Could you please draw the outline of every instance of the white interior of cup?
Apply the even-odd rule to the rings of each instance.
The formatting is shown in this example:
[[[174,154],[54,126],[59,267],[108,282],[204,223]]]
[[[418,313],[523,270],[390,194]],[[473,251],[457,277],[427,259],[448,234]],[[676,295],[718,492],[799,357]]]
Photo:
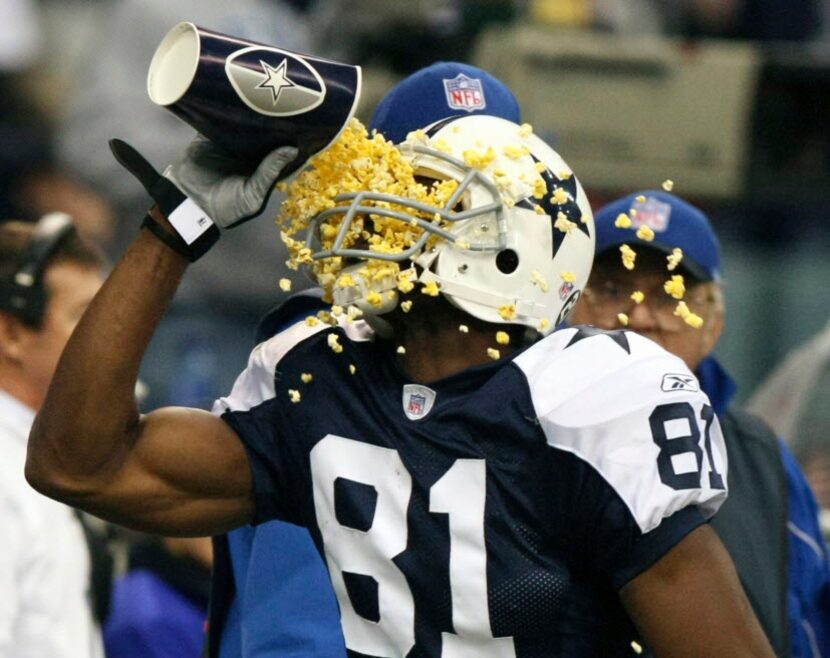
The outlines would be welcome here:
[[[153,57],[148,71],[147,86],[149,96],[154,103],[165,106],[175,103],[184,95],[192,83],[198,67],[200,48],[200,36],[196,26],[188,22],[183,22],[174,27],[164,38],[158,47]]]

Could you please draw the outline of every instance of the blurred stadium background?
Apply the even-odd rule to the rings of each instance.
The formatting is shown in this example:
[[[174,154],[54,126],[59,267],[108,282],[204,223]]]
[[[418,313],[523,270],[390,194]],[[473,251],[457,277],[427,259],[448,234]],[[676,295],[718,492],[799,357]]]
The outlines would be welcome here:
[[[312,52],[365,66],[366,84],[360,112],[364,120],[386,88],[408,72],[437,59],[465,59],[490,70],[511,85],[535,130],[553,143],[582,179],[595,204],[635,189],[658,188],[664,179],[673,179],[676,192],[708,210],[724,242],[728,323],[718,354],[737,379],[744,400],[785,354],[826,326],[830,299],[830,132],[826,127],[830,98],[830,43],[827,0],[557,0],[498,1],[262,0],[261,4],[279,5],[304,22]],[[35,216],[62,199],[61,181],[87,191],[85,172],[68,168],[55,153],[71,102],[85,93],[82,72],[90,59],[113,56],[100,48],[109,15],[128,0],[0,0],[0,65],[2,85],[2,213]],[[107,189],[91,186],[104,205],[91,200],[74,211],[101,240],[108,237]],[[111,80],[113,84],[144,87],[144,77]],[[104,153],[109,134],[101,134],[97,148]],[[138,217],[118,217],[117,222],[138,222]]]

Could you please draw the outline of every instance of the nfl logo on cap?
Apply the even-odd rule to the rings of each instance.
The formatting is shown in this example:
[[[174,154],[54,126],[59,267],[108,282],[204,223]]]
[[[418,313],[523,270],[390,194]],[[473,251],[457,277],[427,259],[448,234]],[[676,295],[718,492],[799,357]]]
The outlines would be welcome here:
[[[653,197],[649,197],[644,201],[636,201],[631,208],[637,213],[632,213],[632,223],[636,226],[646,225],[656,232],[665,232],[668,228],[669,221],[672,209],[670,204],[661,201]]]
[[[443,79],[448,106],[452,109],[470,112],[486,108],[486,102],[482,84],[480,80],[476,78],[471,78],[460,72],[454,79]]]

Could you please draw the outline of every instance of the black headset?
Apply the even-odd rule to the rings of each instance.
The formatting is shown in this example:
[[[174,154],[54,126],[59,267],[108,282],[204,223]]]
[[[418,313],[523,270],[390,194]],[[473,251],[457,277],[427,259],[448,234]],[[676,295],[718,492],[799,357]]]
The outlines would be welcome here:
[[[37,223],[31,239],[18,260],[15,272],[9,280],[0,281],[0,310],[5,311],[17,317],[29,326],[39,327],[42,321],[48,299],[43,277],[51,258],[63,241],[76,231],[70,216],[64,213],[54,212],[43,216]]]

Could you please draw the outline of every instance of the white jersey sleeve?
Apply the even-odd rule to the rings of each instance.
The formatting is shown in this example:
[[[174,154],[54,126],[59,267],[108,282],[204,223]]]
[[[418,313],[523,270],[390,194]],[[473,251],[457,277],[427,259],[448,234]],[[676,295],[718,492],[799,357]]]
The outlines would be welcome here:
[[[602,332],[591,327],[576,327],[557,332],[520,355],[515,361],[527,378],[537,417],[549,446],[571,453],[594,469],[624,503],[643,535],[655,529],[668,517],[685,508],[695,506],[707,517],[712,516],[726,498],[727,457],[721,429],[706,395],[700,389],[698,382],[682,361],[648,339],[627,331]]]

